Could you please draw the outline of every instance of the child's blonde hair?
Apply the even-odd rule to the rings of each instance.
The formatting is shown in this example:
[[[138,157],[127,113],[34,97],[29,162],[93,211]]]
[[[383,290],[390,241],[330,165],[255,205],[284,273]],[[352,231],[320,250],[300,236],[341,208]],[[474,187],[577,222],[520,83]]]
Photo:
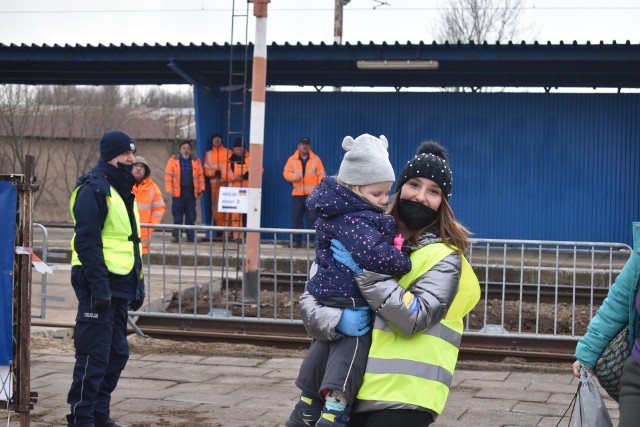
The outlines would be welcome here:
[[[370,203],[374,204],[374,205],[382,208],[386,208],[386,206],[383,206],[372,203],[364,194],[362,190],[365,187],[372,184],[361,185],[357,185],[347,184],[342,181],[336,176],[335,179],[337,183],[345,187],[350,189],[352,191],[358,196],[367,201]]]

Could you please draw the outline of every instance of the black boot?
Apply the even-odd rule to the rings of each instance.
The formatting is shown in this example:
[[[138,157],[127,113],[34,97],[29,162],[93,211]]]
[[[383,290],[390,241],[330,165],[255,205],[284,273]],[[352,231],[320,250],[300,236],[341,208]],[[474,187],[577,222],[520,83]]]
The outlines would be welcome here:
[[[107,420],[101,421],[97,421],[96,419],[95,426],[96,427],[127,427],[126,425],[119,423],[115,422],[112,418],[108,418]]]

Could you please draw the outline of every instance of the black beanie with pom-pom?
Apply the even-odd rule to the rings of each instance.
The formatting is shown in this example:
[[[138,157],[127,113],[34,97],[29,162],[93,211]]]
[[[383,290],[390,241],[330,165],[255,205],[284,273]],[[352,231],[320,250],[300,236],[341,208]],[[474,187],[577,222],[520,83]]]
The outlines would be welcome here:
[[[408,179],[416,177],[423,177],[431,180],[437,183],[443,192],[445,199],[449,199],[452,189],[452,172],[449,166],[446,150],[439,143],[432,141],[426,141],[421,144],[418,149],[415,156],[407,162],[398,179],[396,188],[400,189]]]

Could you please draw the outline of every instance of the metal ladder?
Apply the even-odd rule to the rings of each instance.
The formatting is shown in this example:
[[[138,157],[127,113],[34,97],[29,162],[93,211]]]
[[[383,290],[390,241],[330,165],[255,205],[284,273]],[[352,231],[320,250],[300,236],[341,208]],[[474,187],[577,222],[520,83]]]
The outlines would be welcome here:
[[[227,147],[232,151],[235,138],[241,138],[245,149],[247,148],[247,142],[245,138],[246,120],[246,102],[248,90],[247,78],[248,62],[248,50],[249,0],[232,0],[232,13],[229,58],[229,78],[227,102],[227,120],[226,135]],[[231,225],[231,213],[224,213],[224,226]],[[236,273],[240,271],[242,267],[237,252],[236,256]],[[241,24],[244,24],[244,35],[238,40],[236,34],[236,26],[240,33],[243,29]],[[243,43],[243,47],[234,45],[239,41]],[[241,6],[242,1],[246,2],[246,7]],[[238,64],[240,58],[244,59]],[[241,245],[237,245],[238,251]],[[237,7],[236,3],[241,3]]]
[[[239,137],[242,138],[243,143],[246,144],[245,138],[246,118],[246,101],[248,90],[247,81],[248,59],[248,35],[249,13],[249,1],[245,0],[246,8],[236,7],[236,3],[241,3],[243,2],[234,0],[232,4],[231,38],[230,43],[229,70],[228,98],[227,107],[227,147],[232,148],[234,140]],[[244,52],[238,52],[239,46],[235,46],[236,40],[235,32],[237,20],[240,25],[244,19],[244,40],[242,40],[244,45]],[[241,64],[235,64],[238,56],[244,54],[244,59]],[[241,116],[240,127],[238,128],[233,119],[238,117],[239,114]]]

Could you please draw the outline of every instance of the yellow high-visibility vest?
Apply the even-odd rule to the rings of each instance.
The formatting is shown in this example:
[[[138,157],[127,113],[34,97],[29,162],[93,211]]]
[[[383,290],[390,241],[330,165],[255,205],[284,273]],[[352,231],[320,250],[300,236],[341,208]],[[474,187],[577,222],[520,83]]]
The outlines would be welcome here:
[[[394,402],[422,407],[440,414],[444,408],[449,393],[449,389],[457,360],[463,329],[463,317],[478,303],[480,296],[480,289],[478,279],[466,259],[461,255],[461,273],[457,294],[445,317],[430,329],[409,337],[405,337],[395,332],[379,317],[375,319],[371,346],[362,386],[356,398],[365,401]],[[399,284],[406,289],[423,274],[455,250],[441,242],[425,246],[411,254],[412,270],[399,280]]]
[[[108,271],[115,274],[124,275],[128,274],[134,266],[134,249],[133,242],[128,239],[132,235],[131,226],[126,206],[124,201],[115,188],[111,187],[110,190],[111,195],[106,197],[108,209],[101,235],[102,239],[103,255]],[[72,257],[70,265],[74,266],[82,265],[74,246],[75,232],[71,240]],[[73,210],[80,186],[73,191],[70,200],[70,207],[71,215],[75,225],[75,218]],[[140,237],[140,222],[137,207],[134,202],[133,212],[135,216],[138,234]],[[141,245],[138,253],[142,253]]]

